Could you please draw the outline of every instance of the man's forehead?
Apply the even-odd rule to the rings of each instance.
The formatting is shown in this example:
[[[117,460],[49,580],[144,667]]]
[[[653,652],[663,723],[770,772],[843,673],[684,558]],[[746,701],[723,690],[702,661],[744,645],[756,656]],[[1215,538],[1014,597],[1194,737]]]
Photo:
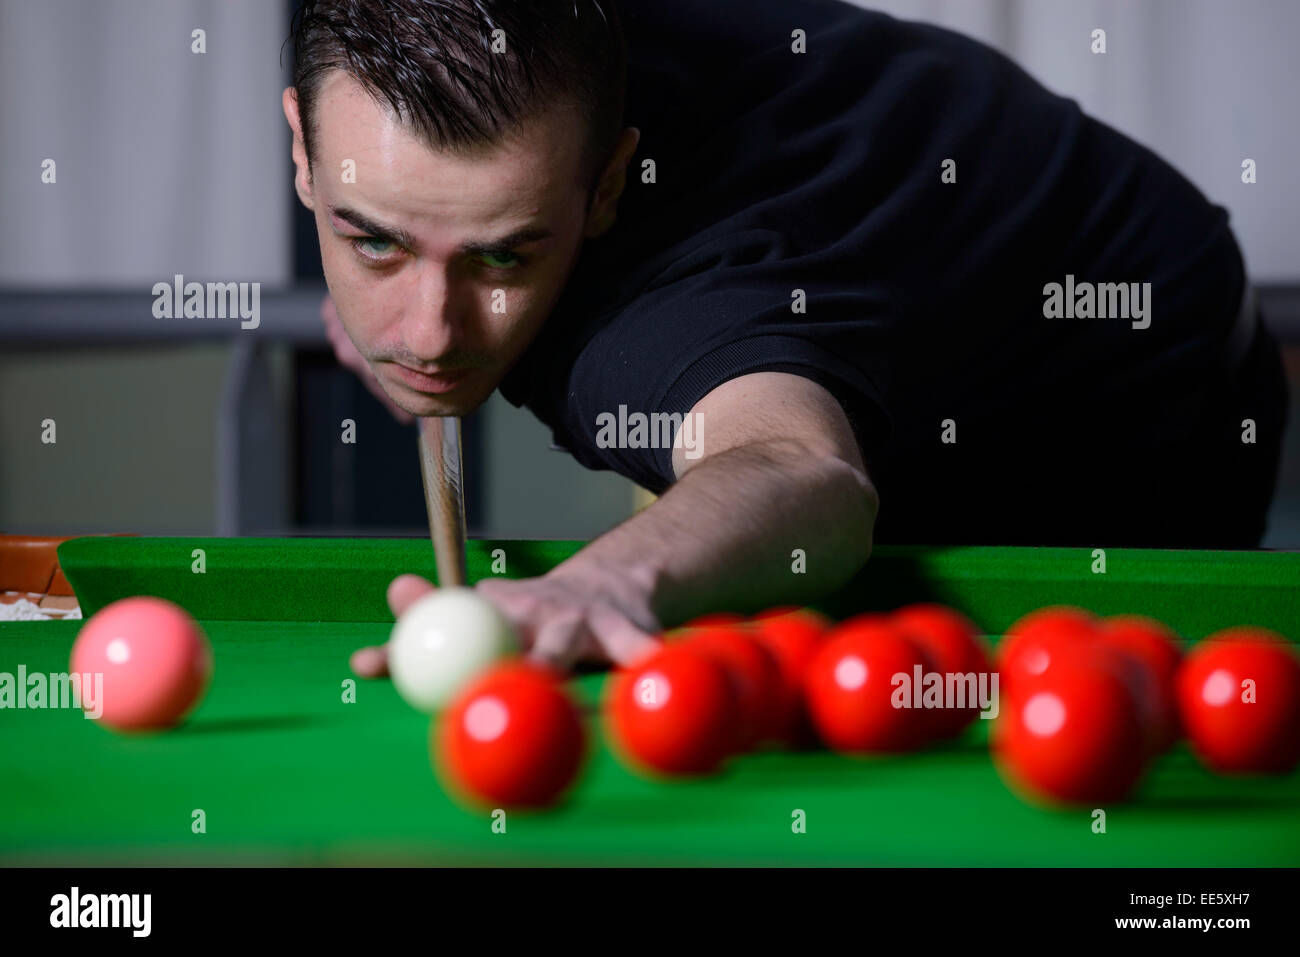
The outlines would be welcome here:
[[[373,185],[414,200],[422,195],[441,203],[478,206],[499,204],[501,215],[518,215],[523,207],[545,206],[578,183],[575,171],[581,159],[580,128],[569,110],[555,110],[511,132],[498,143],[451,149],[435,148],[400,120],[387,104],[377,101],[356,79],[337,69],[326,78],[319,91],[314,118],[316,155],[314,165],[339,171],[347,160],[355,161],[358,185],[368,175]]]

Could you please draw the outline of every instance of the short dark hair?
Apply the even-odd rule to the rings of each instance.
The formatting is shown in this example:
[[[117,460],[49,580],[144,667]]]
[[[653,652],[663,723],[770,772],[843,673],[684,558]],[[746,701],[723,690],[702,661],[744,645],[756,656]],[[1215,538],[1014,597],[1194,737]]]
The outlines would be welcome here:
[[[532,116],[559,102],[571,102],[589,120],[582,171],[593,188],[622,130],[627,67],[625,39],[616,0],[305,0],[295,13],[292,34],[295,58],[293,76],[308,161],[313,157],[315,104],[319,89],[329,71],[340,69],[355,79],[377,102],[387,104],[402,123],[436,149],[463,150],[492,145]],[[492,52],[493,33],[504,30],[505,53]]]

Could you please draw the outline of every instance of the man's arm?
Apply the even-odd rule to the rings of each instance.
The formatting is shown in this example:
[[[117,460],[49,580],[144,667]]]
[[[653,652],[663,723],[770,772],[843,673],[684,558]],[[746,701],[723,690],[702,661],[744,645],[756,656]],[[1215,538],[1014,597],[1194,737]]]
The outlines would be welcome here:
[[[813,600],[848,580],[869,558],[878,501],[844,411],[824,388],[802,377],[780,373],[758,373],[740,377],[715,389],[691,411],[704,420],[702,455],[689,459],[684,448],[674,449],[674,469],[679,480],[659,501],[601,537],[544,576],[520,580],[489,578],[474,586],[518,627],[531,656],[565,669],[580,660],[606,660],[628,665],[656,647],[655,632],[708,610],[753,608]],[[425,580],[407,574],[392,581],[387,595],[395,616],[433,587]],[[794,549],[806,555],[806,574],[794,573]]]
[[[738,377],[710,392],[690,413],[702,418],[702,454],[690,459],[679,440],[672,461],[679,481],[656,503],[600,538],[551,573],[554,578],[624,576],[649,591],[649,603],[659,622],[674,623],[719,608],[751,608],[813,600],[844,584],[869,557],[878,499],[846,416],[836,400],[821,386],[798,375],[764,372]],[[804,555],[807,573],[794,572],[796,549]]]

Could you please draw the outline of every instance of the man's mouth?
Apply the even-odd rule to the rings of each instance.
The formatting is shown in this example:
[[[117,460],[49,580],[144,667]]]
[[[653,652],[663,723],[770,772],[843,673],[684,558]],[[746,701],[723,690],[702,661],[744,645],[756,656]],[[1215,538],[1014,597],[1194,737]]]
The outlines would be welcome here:
[[[453,391],[469,376],[472,370],[464,369],[433,374],[429,374],[414,370],[393,362],[392,367],[396,375],[402,382],[415,391],[427,394],[443,394]]]

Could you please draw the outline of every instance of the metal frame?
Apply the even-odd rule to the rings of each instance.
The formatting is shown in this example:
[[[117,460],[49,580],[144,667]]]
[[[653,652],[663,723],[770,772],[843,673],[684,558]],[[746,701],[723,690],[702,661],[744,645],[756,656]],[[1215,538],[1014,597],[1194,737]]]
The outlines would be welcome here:
[[[323,347],[327,342],[319,315],[325,285],[316,283],[287,290],[263,291],[260,302],[260,323],[257,329],[242,329],[237,319],[155,319],[152,314],[152,296],[121,292],[0,292],[0,346],[49,349],[74,346],[128,347],[142,343],[175,343],[179,341],[230,341],[232,349],[216,414],[215,533],[220,536],[283,533],[291,526],[290,487],[289,410],[275,389],[270,358],[273,343]]]

